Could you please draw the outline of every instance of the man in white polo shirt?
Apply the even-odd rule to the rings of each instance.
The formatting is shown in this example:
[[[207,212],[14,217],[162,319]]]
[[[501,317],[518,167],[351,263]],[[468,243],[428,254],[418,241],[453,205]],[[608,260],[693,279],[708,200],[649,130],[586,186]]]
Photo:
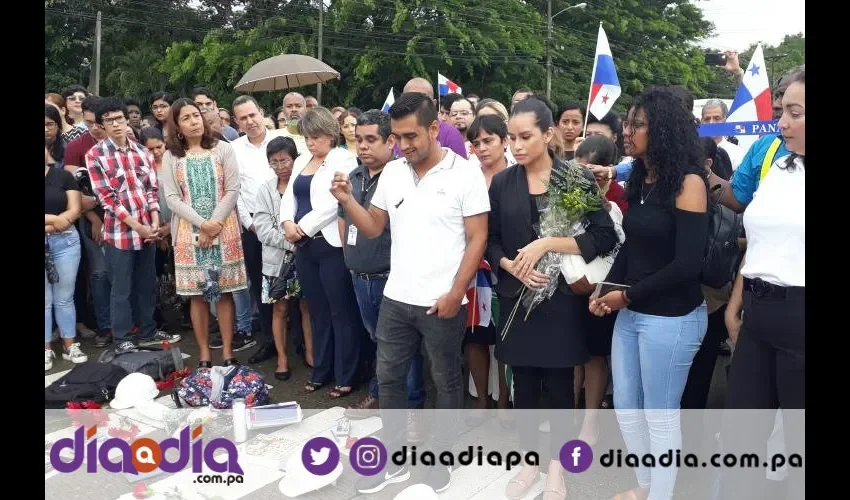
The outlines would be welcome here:
[[[352,186],[346,173],[336,173],[331,190],[357,229],[370,238],[380,236],[389,220],[392,234],[390,273],[385,288],[376,331],[378,349],[377,372],[383,423],[382,438],[390,455],[402,448],[406,426],[403,410],[407,408],[406,380],[410,361],[422,345],[427,354],[437,391],[437,409],[462,409],[461,349],[466,319],[466,290],[476,272],[486,246],[489,199],[485,180],[481,170],[438,142],[439,126],[437,109],[430,98],[420,93],[404,93],[390,109],[392,133],[405,157],[386,164],[367,212],[352,196]],[[390,461],[382,474],[364,477],[356,483],[359,493],[374,493],[389,484],[407,480],[411,476],[407,466],[397,467]],[[457,413],[441,411],[437,417],[433,446],[435,453],[450,449],[457,435]],[[443,466],[430,467],[425,482],[439,493],[450,485],[450,469]]]
[[[235,99],[232,106],[234,118],[245,135],[233,140],[231,144],[239,165],[240,181],[240,195],[237,202],[238,217],[243,228],[242,239],[246,270],[250,281],[250,293],[259,310],[261,331],[257,339],[260,348],[247,360],[250,364],[260,363],[276,356],[272,333],[272,306],[261,302],[262,266],[262,246],[255,233],[253,221],[258,195],[258,189],[264,182],[275,175],[269,166],[266,149],[269,142],[276,137],[284,134],[282,130],[267,130],[263,122],[264,114],[255,98],[243,94]]]

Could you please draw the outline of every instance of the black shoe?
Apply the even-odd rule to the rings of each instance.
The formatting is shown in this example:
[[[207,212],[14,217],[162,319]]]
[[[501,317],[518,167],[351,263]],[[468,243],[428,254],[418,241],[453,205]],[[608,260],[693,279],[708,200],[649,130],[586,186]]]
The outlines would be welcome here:
[[[278,372],[276,371],[274,375],[276,379],[282,381],[286,381],[290,379],[291,377],[291,373],[290,371],[286,371]]]
[[[441,493],[449,488],[451,479],[451,469],[447,466],[436,466],[429,468],[427,475],[424,481],[424,483],[432,488],[437,493]]]
[[[206,360],[202,360],[198,362],[198,368],[212,368],[212,365],[211,361]]]
[[[224,360],[223,365],[223,366],[227,367],[232,366],[236,366],[240,365],[239,361],[235,358],[231,358]]]
[[[148,338],[138,338],[138,346],[143,347],[147,347],[160,346],[162,343],[167,341],[170,345],[179,342],[182,337],[178,334],[170,334],[164,331],[159,330],[154,332],[152,336]]]
[[[269,343],[265,343],[249,358],[248,363],[251,364],[258,364],[270,359],[276,358],[277,354],[276,350],[273,344]],[[234,347],[234,351],[236,350]]]
[[[232,349],[235,353],[252,347],[258,344],[257,343],[256,339],[252,334],[242,331],[236,331],[234,338],[232,342]]]
[[[210,333],[210,339],[208,345],[209,349],[219,349],[223,347],[223,341],[220,333]]]
[[[103,348],[109,346],[113,341],[111,334],[100,334],[95,337],[93,344],[95,348]]]
[[[384,489],[387,485],[404,482],[410,479],[410,472],[407,466],[403,466],[399,467],[391,462],[388,462],[382,473],[377,474],[373,476],[366,476],[362,477],[356,481],[355,486],[358,493],[365,494],[375,493]]]

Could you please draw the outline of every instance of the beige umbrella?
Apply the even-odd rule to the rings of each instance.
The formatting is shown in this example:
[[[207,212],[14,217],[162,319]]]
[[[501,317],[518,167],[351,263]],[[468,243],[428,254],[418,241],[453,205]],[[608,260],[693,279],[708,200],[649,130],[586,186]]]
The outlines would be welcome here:
[[[298,54],[282,54],[261,61],[249,69],[234,88],[238,92],[253,92],[272,91],[317,84],[339,78],[339,73],[327,64],[312,57]]]

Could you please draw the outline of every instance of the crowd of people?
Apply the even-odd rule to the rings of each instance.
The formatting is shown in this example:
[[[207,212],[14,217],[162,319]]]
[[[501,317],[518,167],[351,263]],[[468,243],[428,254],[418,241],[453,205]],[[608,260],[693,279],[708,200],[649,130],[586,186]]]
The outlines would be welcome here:
[[[504,491],[507,498],[522,498],[546,471],[544,500],[567,497],[558,448],[575,435],[592,444],[598,439],[598,413],[610,384],[623,439],[631,453],[655,453],[683,446],[679,413],[641,410],[705,408],[720,344],[728,338],[735,347],[725,404],[731,408],[804,408],[805,68],[784,75],[773,97],[781,134],[762,137],[740,157],[727,152],[728,138],[698,138],[692,98],[680,87],[652,87],[635,98],[623,119],[613,111],[598,119],[577,102],[555,106],[532,90],[518,89],[509,105],[471,95],[435,96],[432,82],[413,77],[388,111],[322,107],[314,98],[288,92],[281,107],[268,113],[249,95],[238,96],[227,111],[205,87],[177,100],[162,92],[152,96],[149,117],[136,99],[92,96],[81,86],[45,95],[45,371],[52,369],[54,332],[59,333],[63,358],[79,364],[88,359],[77,337],[122,354],[181,337],[164,329],[166,316],[180,310],[200,348],[199,367],[213,366],[212,350],[220,348],[222,365],[239,364],[236,353],[256,346],[247,363],[276,359],[275,379],[290,379],[290,345],[312,370],[305,393],[327,389],[328,398],[343,398],[368,381],[366,396],[348,407],[350,419],[376,415],[383,409],[417,409],[425,405],[424,363],[429,363],[438,409],[463,408],[462,358],[464,351],[481,410],[489,407],[490,346],[498,364],[498,408],[537,409],[544,390],[553,409],[587,408],[580,430],[561,418],[551,421],[551,463],[523,465]],[[743,214],[746,257],[735,281],[719,291],[700,282],[714,186],[721,185],[719,202]],[[556,291],[523,321],[508,321],[524,290],[543,289],[551,278],[535,267],[549,253],[579,256],[586,263],[609,255],[614,262],[605,281],[626,285],[599,297],[559,276]],[[551,237],[541,230],[550,178],[577,164],[582,170],[587,192],[604,196],[603,210],[589,212],[577,237]],[[677,470],[643,467],[637,470],[637,487],[614,497],[620,500],[671,499]],[[390,453],[422,436],[416,420],[385,412],[381,438]],[[410,478],[410,470],[388,463],[386,474],[360,478],[357,491],[367,494]],[[434,449],[451,449],[459,425],[453,413],[441,413],[433,436]],[[523,450],[535,448],[539,423],[505,417],[503,425],[516,425]],[[433,466],[424,481],[439,493],[450,486],[451,469]],[[483,278],[494,291],[490,311],[482,317],[474,292]],[[702,122],[723,121],[723,101],[711,101],[702,111]],[[723,423],[724,442],[735,442],[736,422]]]

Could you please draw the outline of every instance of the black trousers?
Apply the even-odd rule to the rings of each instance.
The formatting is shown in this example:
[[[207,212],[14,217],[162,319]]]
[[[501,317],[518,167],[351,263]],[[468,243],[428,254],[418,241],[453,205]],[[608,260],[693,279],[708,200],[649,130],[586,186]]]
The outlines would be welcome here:
[[[261,299],[262,281],[262,245],[254,232],[243,229],[242,234],[242,243],[245,261],[246,270],[250,283],[250,287],[249,292],[253,301],[257,305],[260,317],[260,334],[257,336],[258,344],[269,343],[273,343],[272,326],[272,304],[264,304]]]
[[[514,408],[520,410],[536,410],[534,411],[521,411],[517,422],[521,448],[525,451],[536,451],[538,447],[538,433],[541,411],[540,399],[542,383],[546,385],[553,410],[550,414],[550,458],[557,460],[562,445],[574,437],[573,417],[556,410],[571,410],[575,407],[573,382],[574,378],[574,367],[562,368],[548,368],[512,366],[514,390]]]
[[[745,288],[743,296],[743,323],[733,357],[721,436],[723,451],[731,453],[757,453],[766,457],[765,445],[774,427],[775,409],[783,408],[785,455],[799,453],[805,464],[804,437],[805,419],[801,410],[805,410],[805,288],[788,288],[784,298],[759,297]],[[723,499],[765,498],[767,483],[764,468],[735,468],[724,470]],[[789,498],[804,498],[804,477],[799,469],[789,468],[788,484]],[[764,411],[741,411],[747,409]]]
[[[720,343],[729,337],[725,324],[725,318],[726,304],[708,316],[707,332],[700,348],[695,356],[691,366],[686,384],[681,400],[681,408],[700,410],[705,409],[711,385],[713,374],[720,348]]]
[[[333,379],[340,386],[353,386],[356,382],[357,371],[360,366],[360,352],[363,340],[367,335],[360,316],[349,272],[344,261],[343,250],[332,246],[322,238],[312,239],[298,248],[295,254],[296,268],[311,317],[313,332],[314,366],[310,380],[317,383],[326,383]]]

